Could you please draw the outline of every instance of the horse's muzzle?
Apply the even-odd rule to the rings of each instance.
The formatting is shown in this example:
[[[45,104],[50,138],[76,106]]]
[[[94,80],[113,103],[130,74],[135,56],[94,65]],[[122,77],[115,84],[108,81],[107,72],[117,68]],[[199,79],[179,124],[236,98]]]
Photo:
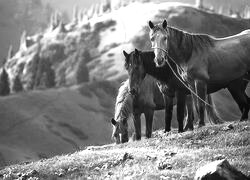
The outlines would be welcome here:
[[[138,91],[134,88],[133,87],[130,91],[130,94],[134,96],[136,96],[138,93]]]
[[[163,67],[164,66],[166,62],[164,57],[159,57],[161,58],[155,58],[154,61],[156,65],[156,67]]]

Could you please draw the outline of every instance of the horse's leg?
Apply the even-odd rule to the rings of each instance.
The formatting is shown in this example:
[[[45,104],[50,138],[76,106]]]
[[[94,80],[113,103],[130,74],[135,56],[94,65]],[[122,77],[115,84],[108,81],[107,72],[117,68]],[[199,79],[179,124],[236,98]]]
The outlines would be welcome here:
[[[165,129],[164,133],[169,132],[171,129],[171,124],[173,109],[173,99],[172,95],[171,97],[165,94],[163,94],[165,103]]]
[[[223,123],[223,121],[217,114],[213,100],[211,95],[209,93],[207,96],[208,104],[212,105],[210,106],[206,106],[206,109],[208,117],[214,124],[218,124]]]
[[[187,113],[186,111],[187,116],[187,120],[184,130],[185,131],[190,130],[188,129],[192,130],[194,129],[193,124],[194,118],[194,114],[193,103],[192,98],[191,96],[187,96],[186,99],[186,109]]]
[[[183,132],[183,126],[184,114],[185,108],[186,94],[182,91],[178,91],[176,92],[177,102],[177,115],[178,125],[179,127],[178,132]]]
[[[205,126],[205,119],[204,121],[205,113],[205,103],[203,101],[206,101],[207,87],[206,83],[202,81],[196,80],[198,81],[195,81],[196,92],[197,92],[198,97],[195,98],[201,97],[200,98],[203,100],[202,102],[199,98],[198,101],[198,107],[199,123],[199,127],[204,126]]]
[[[140,140],[141,138],[141,118],[140,120],[141,113],[134,113],[134,119],[133,117],[134,125],[135,133],[133,139],[134,140]]]
[[[154,110],[150,109],[146,109],[146,111],[144,112],[146,123],[146,136],[147,138],[151,138],[152,134],[152,128],[153,120]]]
[[[239,108],[242,113],[242,115],[240,121],[244,121],[248,119],[248,114],[250,106],[249,101],[249,97],[246,95],[245,90],[244,88],[244,90],[238,86],[235,85],[237,84],[230,84],[228,87],[228,89],[231,94],[233,98],[236,102],[238,104]]]

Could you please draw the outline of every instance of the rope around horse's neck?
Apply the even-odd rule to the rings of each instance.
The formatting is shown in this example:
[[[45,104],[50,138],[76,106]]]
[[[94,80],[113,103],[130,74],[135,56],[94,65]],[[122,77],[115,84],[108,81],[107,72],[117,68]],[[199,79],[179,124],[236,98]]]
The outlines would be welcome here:
[[[194,95],[205,104],[213,108],[214,107],[202,99],[199,95],[194,92],[190,87],[185,84],[184,80],[183,80],[179,77],[171,66],[167,59],[165,57],[165,60],[173,73],[180,82]],[[156,47],[151,47],[154,49],[159,49],[164,51],[171,61],[175,63],[177,67],[181,69],[182,73],[183,72],[185,71],[171,58],[171,56],[169,56],[168,51],[162,48]]]

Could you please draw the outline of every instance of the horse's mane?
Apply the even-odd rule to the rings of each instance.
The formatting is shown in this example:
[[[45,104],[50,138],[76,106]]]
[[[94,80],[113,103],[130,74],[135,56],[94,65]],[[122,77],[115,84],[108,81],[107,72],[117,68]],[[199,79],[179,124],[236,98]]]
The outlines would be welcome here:
[[[121,120],[126,119],[131,115],[132,111],[132,98],[130,93],[129,92],[129,81],[128,79],[122,83],[119,89],[118,94],[116,98],[115,109],[115,120],[118,120],[119,116]]]
[[[182,46],[192,48],[194,51],[201,50],[214,46],[214,39],[213,37],[206,34],[191,33],[187,32],[184,31],[176,28],[170,27],[168,27],[168,31],[169,31],[171,37],[175,37],[179,43],[178,45],[179,47]]]

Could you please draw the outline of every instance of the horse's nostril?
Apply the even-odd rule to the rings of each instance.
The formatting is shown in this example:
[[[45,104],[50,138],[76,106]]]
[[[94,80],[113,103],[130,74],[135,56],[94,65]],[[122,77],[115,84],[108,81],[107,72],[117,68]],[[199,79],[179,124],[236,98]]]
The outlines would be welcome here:
[[[132,95],[136,95],[136,91],[134,87],[133,90],[132,88],[130,92]]]

